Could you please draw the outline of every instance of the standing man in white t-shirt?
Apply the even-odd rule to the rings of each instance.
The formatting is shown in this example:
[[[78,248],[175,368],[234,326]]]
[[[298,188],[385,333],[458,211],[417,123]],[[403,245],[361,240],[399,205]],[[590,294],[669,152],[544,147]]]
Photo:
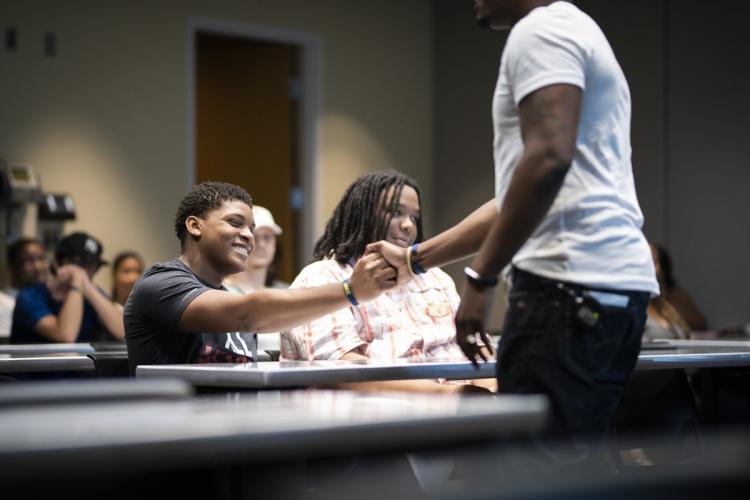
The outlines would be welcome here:
[[[399,279],[480,251],[465,271],[468,281],[456,319],[458,344],[473,363],[481,356],[476,336],[483,335],[490,293],[502,268],[512,265],[510,303],[498,351],[498,380],[501,393],[544,393],[551,399],[553,433],[574,437],[601,437],[637,360],[649,294],[659,294],[649,247],[641,231],[643,217],[636,198],[631,163],[629,86],[608,42],[594,21],[572,4],[563,1],[507,0],[474,0],[479,26],[496,29],[511,29],[503,54],[492,106],[496,196],[456,226],[405,252],[379,241],[371,246],[399,268]]]

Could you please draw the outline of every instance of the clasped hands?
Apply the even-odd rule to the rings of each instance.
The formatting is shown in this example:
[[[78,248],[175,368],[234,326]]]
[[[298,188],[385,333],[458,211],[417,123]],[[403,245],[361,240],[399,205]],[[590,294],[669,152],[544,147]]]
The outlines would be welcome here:
[[[90,284],[90,280],[88,274],[84,268],[76,264],[65,264],[57,268],[53,277],[50,282],[50,289],[57,294],[62,294],[66,293],[71,289],[79,289],[82,291]]]

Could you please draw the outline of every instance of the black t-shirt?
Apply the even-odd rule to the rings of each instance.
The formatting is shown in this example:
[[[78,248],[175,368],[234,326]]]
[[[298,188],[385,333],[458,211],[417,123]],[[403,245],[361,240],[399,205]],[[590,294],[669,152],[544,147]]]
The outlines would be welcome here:
[[[222,287],[216,288],[201,280],[181,260],[176,259],[151,266],[135,284],[124,308],[124,326],[131,374],[139,364],[177,364],[203,362],[234,362],[238,363],[251,361],[257,344],[254,335],[245,333],[205,334],[198,332],[186,332],[180,329],[179,325],[183,312],[194,299],[207,290],[226,290]]]

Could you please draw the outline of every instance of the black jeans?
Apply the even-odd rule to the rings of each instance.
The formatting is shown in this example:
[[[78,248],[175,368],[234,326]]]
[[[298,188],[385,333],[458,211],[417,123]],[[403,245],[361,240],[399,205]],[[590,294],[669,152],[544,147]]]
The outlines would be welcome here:
[[[587,324],[577,319],[579,304],[575,299],[586,294],[586,288],[567,282],[562,289],[557,282],[514,268],[508,309],[498,350],[497,373],[500,393],[543,393],[550,399],[552,413],[548,428],[551,436],[571,438],[575,441],[604,438],[610,418],[616,408],[639,355],[649,296],[648,292],[630,292],[596,289],[628,296],[628,304],[624,307],[601,306],[596,325]]]

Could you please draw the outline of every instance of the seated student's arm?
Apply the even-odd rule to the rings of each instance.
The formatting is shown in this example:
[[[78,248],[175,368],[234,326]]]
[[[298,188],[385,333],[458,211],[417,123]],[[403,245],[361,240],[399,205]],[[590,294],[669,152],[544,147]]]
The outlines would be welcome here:
[[[91,305],[97,313],[100,322],[112,335],[118,339],[124,339],[124,333],[123,314],[122,309],[107,296],[87,277],[83,287],[84,295],[86,299]]]
[[[269,332],[286,330],[331,313],[349,305],[341,282],[312,288],[291,290],[264,289],[242,296],[223,291],[209,290],[202,293],[187,306],[181,316],[179,326],[183,331],[209,333],[219,333],[239,331],[250,332]],[[352,290],[357,300],[361,302],[372,300],[384,291],[395,286],[396,272],[379,254],[371,254],[357,261],[350,281]]]
[[[79,334],[83,317],[84,305],[83,285],[86,279],[86,273],[82,268],[72,265],[68,265],[58,268],[54,286],[69,287],[57,316],[51,310],[39,319],[34,326],[35,333],[54,342],[69,343],[75,342]]]

